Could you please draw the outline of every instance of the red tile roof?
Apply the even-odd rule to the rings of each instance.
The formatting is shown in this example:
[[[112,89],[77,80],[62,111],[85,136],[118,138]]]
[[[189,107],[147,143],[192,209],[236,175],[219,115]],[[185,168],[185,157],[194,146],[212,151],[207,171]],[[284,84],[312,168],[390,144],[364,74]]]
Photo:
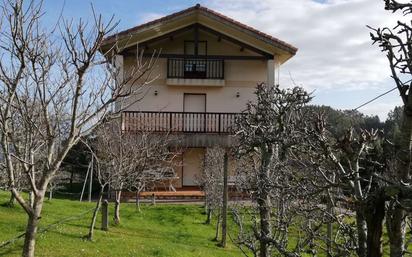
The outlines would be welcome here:
[[[264,41],[289,52],[294,55],[298,49],[290,44],[283,41],[249,26],[239,22],[233,19],[215,11],[200,5],[201,4],[196,5],[191,7],[183,10],[163,17],[131,28],[120,32],[110,36],[105,39],[103,45],[112,43],[116,38],[120,38],[134,32],[138,32],[140,30],[153,25],[160,23],[165,22],[177,17],[191,12],[197,10],[218,18],[235,26],[248,31]]]

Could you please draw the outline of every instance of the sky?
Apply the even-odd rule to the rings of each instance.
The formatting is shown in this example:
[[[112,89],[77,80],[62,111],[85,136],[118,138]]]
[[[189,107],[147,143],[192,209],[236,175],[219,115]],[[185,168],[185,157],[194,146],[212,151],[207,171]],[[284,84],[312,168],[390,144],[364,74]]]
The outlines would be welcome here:
[[[183,9],[194,5],[198,3],[287,42],[295,46],[299,49],[296,55],[280,68],[280,83],[282,87],[301,86],[313,94],[313,104],[327,105],[340,109],[353,109],[382,93],[387,91],[395,86],[390,76],[390,71],[385,56],[376,45],[372,45],[369,35],[370,30],[365,26],[379,27],[386,26],[393,27],[398,17],[384,10],[384,1],[376,0],[226,0],[184,0],[44,0],[45,14],[45,20],[52,25],[62,12],[63,17],[77,19],[82,18],[88,20],[91,16],[91,6],[107,20],[113,15],[120,23],[116,30],[120,31]],[[370,115],[378,115],[382,120],[386,119],[388,112],[401,103],[399,94],[396,90],[359,109],[363,113]]]

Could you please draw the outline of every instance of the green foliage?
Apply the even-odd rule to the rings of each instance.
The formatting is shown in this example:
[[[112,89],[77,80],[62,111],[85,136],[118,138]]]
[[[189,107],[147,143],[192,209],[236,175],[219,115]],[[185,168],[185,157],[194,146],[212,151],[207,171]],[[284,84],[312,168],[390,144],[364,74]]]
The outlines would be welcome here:
[[[346,131],[352,127],[356,130],[363,129],[369,130],[372,129],[383,129],[385,124],[381,122],[378,116],[369,116],[364,114],[357,111],[349,110],[338,110],[333,108],[329,106],[322,105],[322,106],[315,105],[305,106],[305,111],[323,112],[325,115],[328,125],[329,125],[328,130],[334,135],[338,137],[342,137],[346,132]]]
[[[396,143],[399,139],[400,135],[400,128],[402,120],[403,112],[403,107],[399,106],[398,106],[392,110],[388,113],[388,117],[386,121],[385,122],[385,134],[388,139]]]
[[[85,144],[81,141],[80,141],[72,147],[66,156],[67,157],[63,160],[62,167],[63,169],[71,173],[74,172],[72,173],[86,174],[87,170],[90,160],[90,153]]]

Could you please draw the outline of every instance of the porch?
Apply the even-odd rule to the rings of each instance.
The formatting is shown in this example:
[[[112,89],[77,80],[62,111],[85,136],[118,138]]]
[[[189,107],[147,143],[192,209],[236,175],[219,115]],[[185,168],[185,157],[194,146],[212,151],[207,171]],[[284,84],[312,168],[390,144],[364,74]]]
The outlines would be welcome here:
[[[169,191],[161,189],[150,191],[145,191],[140,193],[138,197],[141,202],[152,203],[154,198],[156,202],[163,202],[167,203],[172,202],[203,202],[205,199],[205,194],[199,187],[195,186],[191,187],[176,188],[176,191]],[[246,200],[248,199],[248,196],[244,193],[237,191],[234,186],[229,186],[229,198],[231,201]],[[122,192],[122,200],[126,202],[132,202],[136,201],[137,196],[136,192]]]
[[[197,186],[189,186],[185,187],[178,188],[177,187],[175,191],[171,190],[166,190],[163,188],[158,188],[147,191],[142,191],[139,195],[135,192],[123,192],[122,197],[123,201],[128,202],[135,201],[138,196],[139,198],[139,200],[145,202],[152,202],[153,198],[157,201],[173,202],[188,201],[204,201],[205,193]]]

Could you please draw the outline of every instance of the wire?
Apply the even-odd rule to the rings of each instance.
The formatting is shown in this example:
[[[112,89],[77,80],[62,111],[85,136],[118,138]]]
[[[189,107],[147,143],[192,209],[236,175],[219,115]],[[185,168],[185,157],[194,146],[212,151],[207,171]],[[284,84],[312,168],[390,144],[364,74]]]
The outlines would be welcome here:
[[[360,108],[365,106],[374,101],[387,94],[395,90],[396,89],[398,88],[396,87],[393,88],[377,96],[361,105],[354,109],[352,110],[356,110],[360,109]]]

